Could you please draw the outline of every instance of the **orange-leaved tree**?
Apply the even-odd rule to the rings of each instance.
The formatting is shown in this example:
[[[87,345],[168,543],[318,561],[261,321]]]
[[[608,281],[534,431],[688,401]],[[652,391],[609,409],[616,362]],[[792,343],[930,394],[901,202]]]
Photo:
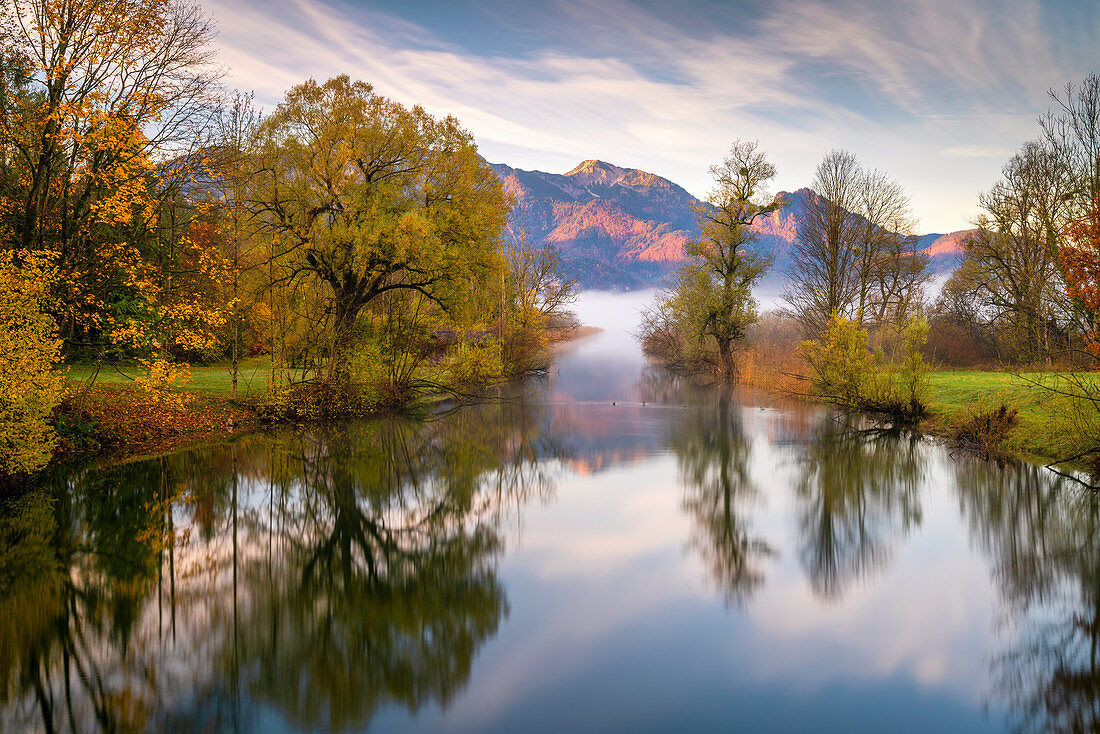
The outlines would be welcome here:
[[[4,247],[49,254],[59,273],[47,307],[57,321],[67,352],[141,343],[142,351],[151,352],[156,327],[145,323],[159,308],[142,286],[152,281],[167,282],[179,264],[162,234],[163,211],[195,177],[171,161],[190,161],[219,75],[210,65],[213,29],[200,8],[171,0],[12,0],[4,4],[3,75],[0,99],[0,232]]]
[[[1065,239],[1060,250],[1059,255],[1069,292],[1086,313],[1089,325],[1086,341],[1087,351],[1100,359],[1100,193],[1094,196],[1085,215],[1072,220],[1064,229]]]

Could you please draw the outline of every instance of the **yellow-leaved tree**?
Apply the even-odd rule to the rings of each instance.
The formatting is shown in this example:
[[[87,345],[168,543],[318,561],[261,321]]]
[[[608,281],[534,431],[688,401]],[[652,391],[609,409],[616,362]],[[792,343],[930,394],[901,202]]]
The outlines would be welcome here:
[[[53,270],[48,258],[33,253],[0,252],[0,476],[32,472],[46,464],[52,452],[55,438],[48,416],[61,399],[62,391],[61,375],[54,370],[61,344],[55,333],[55,321],[42,310],[48,296]]]
[[[357,349],[363,345],[359,330],[369,315],[383,322],[382,351],[391,357],[421,353],[430,337],[423,315],[434,312],[458,321],[464,306],[476,300],[503,266],[500,251],[501,235],[509,209],[499,178],[479,156],[472,137],[454,117],[434,118],[418,106],[408,107],[376,94],[370,85],[341,75],[322,84],[312,79],[289,90],[283,103],[258,127],[258,146],[264,165],[251,184],[251,206],[273,240],[274,286],[283,289],[301,304],[312,303],[323,319],[309,333],[309,342],[326,344],[317,374],[342,391],[352,382],[351,366]]]
[[[183,239],[189,215],[185,200],[203,166],[198,150],[220,73],[212,64],[213,25],[199,6],[172,0],[10,0],[0,5],[0,247],[48,254],[58,273],[47,308],[57,324],[67,357],[99,359],[105,356],[172,356],[163,344],[183,350],[194,347],[187,328],[212,320],[188,305],[197,300],[179,292],[179,282],[195,269],[186,259],[193,248]]]

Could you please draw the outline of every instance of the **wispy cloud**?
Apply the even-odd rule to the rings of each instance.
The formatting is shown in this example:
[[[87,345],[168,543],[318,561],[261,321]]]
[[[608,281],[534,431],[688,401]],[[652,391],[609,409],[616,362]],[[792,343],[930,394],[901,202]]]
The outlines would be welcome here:
[[[539,7],[537,19],[519,3],[469,3],[461,29],[413,16],[401,4],[358,6],[334,0],[275,0],[263,6],[243,0],[206,0],[220,27],[221,61],[232,69],[232,82],[274,105],[288,87],[310,76],[325,78],[342,72],[371,82],[384,94],[459,117],[477,137],[485,156],[522,167],[566,170],[580,159],[596,157],[665,174],[699,194],[707,188],[706,169],[734,137],[758,137],[780,166],[782,188],[803,186],[821,153],[832,147],[849,147],[874,166],[889,170],[910,188],[927,225],[943,230],[970,220],[976,191],[995,180],[1000,162],[979,151],[1008,151],[1034,132],[1034,117],[1045,105],[1045,89],[1082,76],[1091,60],[1089,44],[1058,41],[1056,12],[1034,0],[1006,0],[1002,3],[946,0],[881,4],[870,0],[781,0],[773,3],[644,5],[626,0],[556,0]],[[929,163],[938,153],[973,162],[947,180]],[[1099,10],[1074,19],[1074,26],[1097,29]],[[491,22],[502,31],[495,36],[480,29]]]
[[[941,154],[948,156],[967,158],[994,158],[1003,160],[1012,154],[1013,151],[1000,146],[982,145],[962,145],[948,148],[941,150]]]

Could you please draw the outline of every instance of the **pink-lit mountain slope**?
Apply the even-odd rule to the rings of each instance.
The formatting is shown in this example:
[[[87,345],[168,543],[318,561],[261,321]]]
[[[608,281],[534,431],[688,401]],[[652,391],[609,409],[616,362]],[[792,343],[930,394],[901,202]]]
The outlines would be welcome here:
[[[552,244],[561,252],[565,270],[579,281],[582,287],[625,290],[655,286],[683,260],[683,245],[697,234],[694,208],[702,203],[683,188],[660,176],[636,169],[625,168],[591,159],[562,175],[511,168],[502,164],[490,164],[517,202],[512,226],[524,230],[535,245]],[[760,245],[775,254],[775,264],[765,279],[774,287],[782,281],[792,264],[791,253],[796,234],[796,223],[810,190],[779,193],[787,201],[783,209],[756,222]],[[950,272],[968,231],[923,236],[921,242],[931,255],[937,272]]]

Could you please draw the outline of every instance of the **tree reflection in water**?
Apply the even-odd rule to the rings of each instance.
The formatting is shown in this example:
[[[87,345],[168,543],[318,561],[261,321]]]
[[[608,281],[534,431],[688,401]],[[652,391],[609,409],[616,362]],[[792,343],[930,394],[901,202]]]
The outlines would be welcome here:
[[[1055,479],[1041,467],[1021,463],[1000,467],[968,457],[958,462],[957,483],[961,504],[979,545],[989,554],[1013,644],[992,659],[992,700],[1007,707],[1016,729],[1024,731],[1084,732],[1100,730],[1100,503],[1095,494],[1061,478]]]
[[[509,608],[497,571],[506,523],[524,503],[551,495],[563,455],[549,428],[548,409],[520,401],[470,408],[427,422],[392,420],[244,437],[237,442],[109,468],[70,473],[0,501],[0,731],[260,731],[279,721],[286,728],[343,730],[370,726],[381,710],[447,706],[467,683],[478,650],[496,633]],[[682,507],[692,521],[692,545],[730,605],[747,603],[761,586],[777,551],[756,525],[771,479],[752,477],[754,451],[777,450],[768,461],[793,457],[794,482],[774,487],[774,503],[792,500],[799,537],[793,542],[809,582],[820,598],[835,599],[888,562],[893,550],[921,524],[927,458],[939,450],[907,437],[866,430],[862,424],[791,417],[759,420],[739,396],[650,379],[640,394],[668,407],[670,439],[683,485]],[[1087,731],[1100,729],[1100,508],[1097,498],[1028,465],[999,465],[957,456],[955,485],[971,538],[991,559],[1011,639],[992,661],[990,702],[1008,709],[1020,730]],[[761,426],[783,435],[769,447],[751,433]]]
[[[434,421],[383,420],[302,432],[251,436],[229,445],[65,477],[55,488],[30,492],[0,510],[0,579],[20,579],[21,583],[0,586],[0,605],[9,622],[0,636],[0,730],[39,728],[47,731],[256,730],[262,710],[277,711],[290,726],[341,730],[364,725],[387,702],[414,710],[430,701],[446,706],[466,681],[478,647],[495,633],[508,605],[496,573],[503,521],[522,504],[551,494],[559,456],[543,411],[523,402],[469,408]]]
[[[884,567],[892,549],[921,523],[922,511],[919,489],[925,474],[924,450],[918,437],[893,431],[862,427],[858,419],[828,415],[820,421],[816,433],[806,445],[798,461],[800,475],[795,490],[799,519],[800,557],[814,593],[823,599],[840,599],[849,585]]]
[[[926,473],[926,450],[916,436],[866,427],[856,419],[837,418],[827,413],[806,432],[793,431],[784,439],[796,444],[798,478],[793,488],[799,529],[799,554],[813,590],[820,598],[839,599],[850,584],[883,567],[892,551],[921,521],[920,488]],[[677,390],[687,409],[684,419],[676,424],[671,442],[679,462],[685,492],[684,507],[696,521],[693,543],[729,602],[744,603],[764,581],[766,563],[777,554],[774,546],[752,529],[750,509],[763,500],[748,468],[752,445],[741,420],[744,404],[727,391],[719,392],[716,404],[712,392],[695,393],[690,387],[656,380],[651,374],[645,384],[649,394],[668,398]],[[777,425],[786,432],[793,427]],[[700,397],[710,395],[711,403]]]
[[[729,603],[744,604],[764,580],[765,565],[776,552],[765,540],[754,533],[749,510],[760,498],[759,491],[751,480],[748,468],[751,445],[741,424],[741,406],[727,390],[722,390],[715,405],[692,400],[683,419],[675,424],[671,444],[678,460],[684,491],[683,507],[695,521],[691,542]]]

